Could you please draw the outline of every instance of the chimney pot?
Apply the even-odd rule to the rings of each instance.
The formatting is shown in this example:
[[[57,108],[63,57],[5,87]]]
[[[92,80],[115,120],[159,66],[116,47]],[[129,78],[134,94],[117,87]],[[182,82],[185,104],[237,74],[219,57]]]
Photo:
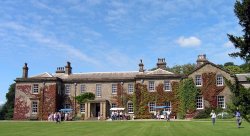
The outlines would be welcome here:
[[[200,54],[202,55],[198,55],[197,62],[196,60],[197,64],[196,66],[198,67],[204,64],[205,63],[209,61],[206,59],[206,54]]]
[[[25,64],[24,62],[23,73],[22,78],[28,78],[28,69],[29,69],[26,62]]]

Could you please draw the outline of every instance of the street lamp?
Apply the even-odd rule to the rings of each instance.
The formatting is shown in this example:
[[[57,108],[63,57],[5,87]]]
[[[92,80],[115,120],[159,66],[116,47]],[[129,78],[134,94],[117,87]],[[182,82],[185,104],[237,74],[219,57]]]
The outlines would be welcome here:
[[[75,112],[75,116],[76,114],[76,91],[77,83],[74,83],[75,89],[75,93],[74,106],[75,110],[74,108]]]

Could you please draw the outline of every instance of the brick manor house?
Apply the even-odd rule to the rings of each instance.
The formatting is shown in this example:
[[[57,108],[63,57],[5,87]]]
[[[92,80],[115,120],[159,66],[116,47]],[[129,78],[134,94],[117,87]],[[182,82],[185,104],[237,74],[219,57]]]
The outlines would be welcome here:
[[[101,114],[104,119],[110,116],[110,108],[121,107],[125,108],[125,113],[128,115],[134,115],[135,107],[133,101],[137,101],[130,97],[135,94],[139,84],[144,86],[150,94],[159,93],[159,85],[162,84],[163,92],[161,93],[165,93],[164,97],[172,97],[165,101],[163,105],[168,106],[168,110],[172,110],[174,115],[177,107],[178,108],[175,98],[168,94],[173,94],[173,93],[181,80],[187,78],[192,78],[196,86],[202,90],[208,92],[214,89],[220,90],[218,94],[214,97],[216,103],[214,105],[217,107],[226,108],[229,101],[231,93],[229,89],[225,84],[223,77],[234,82],[236,77],[245,87],[250,87],[250,83],[246,79],[250,74],[241,74],[233,75],[206,59],[206,55],[198,55],[197,65],[194,71],[187,75],[182,75],[173,73],[166,70],[166,64],[165,59],[158,59],[156,70],[149,71],[145,71],[143,61],[139,62],[139,71],[119,72],[105,72],[83,73],[73,73],[70,61],[65,67],[58,67],[55,73],[51,74],[46,72],[35,76],[28,76],[28,68],[27,63],[24,64],[22,77],[16,79],[15,105],[14,110],[14,120],[39,119],[47,119],[49,113],[56,112],[63,108],[72,108],[74,113],[86,119],[94,118]],[[196,107],[198,111],[211,106],[210,99],[206,99],[205,95],[209,95],[209,93],[205,93],[198,96],[196,100]],[[148,113],[154,113],[156,110],[155,106],[158,106],[157,99],[166,99],[158,94],[159,97],[155,99],[148,99],[147,104],[138,106],[144,106]],[[80,104],[76,102],[75,97],[86,92],[91,92],[95,94],[95,99]],[[212,85],[207,82],[212,81],[216,81]],[[126,99],[119,100],[120,98],[124,98],[126,95]]]

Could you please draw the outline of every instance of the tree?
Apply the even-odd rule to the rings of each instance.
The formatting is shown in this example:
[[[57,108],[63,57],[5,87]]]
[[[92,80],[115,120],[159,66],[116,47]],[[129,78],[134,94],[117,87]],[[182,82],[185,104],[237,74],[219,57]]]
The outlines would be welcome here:
[[[8,93],[6,95],[7,102],[4,104],[0,112],[0,119],[6,119],[8,120],[13,118],[14,107],[15,95],[15,83],[14,83],[10,85]]]
[[[250,71],[250,65],[246,63],[239,66],[241,67],[239,68],[243,69],[243,70],[245,73],[249,73]]]
[[[185,118],[185,114],[187,113],[191,113],[195,111],[196,107],[196,98],[199,93],[198,89],[196,87],[192,78],[186,78],[188,79],[184,79],[180,82],[180,86],[178,92],[178,98],[180,101],[179,113],[178,113],[180,118]]]
[[[194,64],[185,64],[183,65],[176,65],[169,69],[169,71],[170,71],[177,74],[188,74],[192,72],[195,68],[196,65]]]
[[[231,74],[235,74],[244,73],[244,70],[240,67],[236,65],[231,65],[223,67],[231,73]]]
[[[239,109],[241,113],[241,116],[248,122],[250,122],[250,104],[249,106],[250,100],[250,88],[246,88],[242,85],[236,80],[235,84],[225,78],[226,83],[229,87],[232,93],[232,103],[233,104],[229,105],[229,109],[233,112],[235,112],[237,108],[238,109]],[[250,81],[250,79],[247,80]]]
[[[230,34],[227,34],[229,39],[234,45],[236,49],[240,49],[238,50],[240,51],[229,54],[232,57],[239,57],[244,60],[245,60],[246,64],[250,62],[250,0],[237,0],[234,6],[234,12],[235,14],[239,20],[239,25],[244,29],[242,30],[244,34],[241,36],[234,36]]]
[[[236,65],[232,62],[226,62],[224,65],[224,67],[228,66],[232,66]]]
[[[94,100],[95,98],[95,94],[94,94],[90,92],[86,92],[86,93],[80,95],[75,97],[75,98],[79,104],[85,103],[87,100]]]

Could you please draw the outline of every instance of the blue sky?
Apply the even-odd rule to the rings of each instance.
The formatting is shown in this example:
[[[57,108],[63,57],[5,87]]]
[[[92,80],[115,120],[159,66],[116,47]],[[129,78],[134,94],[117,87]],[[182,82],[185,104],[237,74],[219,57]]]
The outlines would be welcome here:
[[[1,66],[0,99],[0,103],[3,103],[10,84],[13,83],[15,78],[22,76],[22,68],[25,62],[28,62],[29,71],[29,75],[36,75],[45,72],[54,73],[57,67],[61,66],[65,66],[67,61],[72,62],[73,72],[131,71],[138,70],[139,59],[143,59],[146,70],[155,67],[157,58],[166,58],[167,65],[171,67],[178,64],[195,63],[198,54],[206,54],[208,59],[216,64],[223,64],[230,61],[238,64],[242,64],[243,60],[230,58],[227,54],[235,51],[234,47],[228,40],[226,33],[237,35],[241,35],[241,29],[233,12],[234,0],[138,0],[111,1],[107,0],[45,0],[41,1],[31,0],[0,0],[0,62]]]

